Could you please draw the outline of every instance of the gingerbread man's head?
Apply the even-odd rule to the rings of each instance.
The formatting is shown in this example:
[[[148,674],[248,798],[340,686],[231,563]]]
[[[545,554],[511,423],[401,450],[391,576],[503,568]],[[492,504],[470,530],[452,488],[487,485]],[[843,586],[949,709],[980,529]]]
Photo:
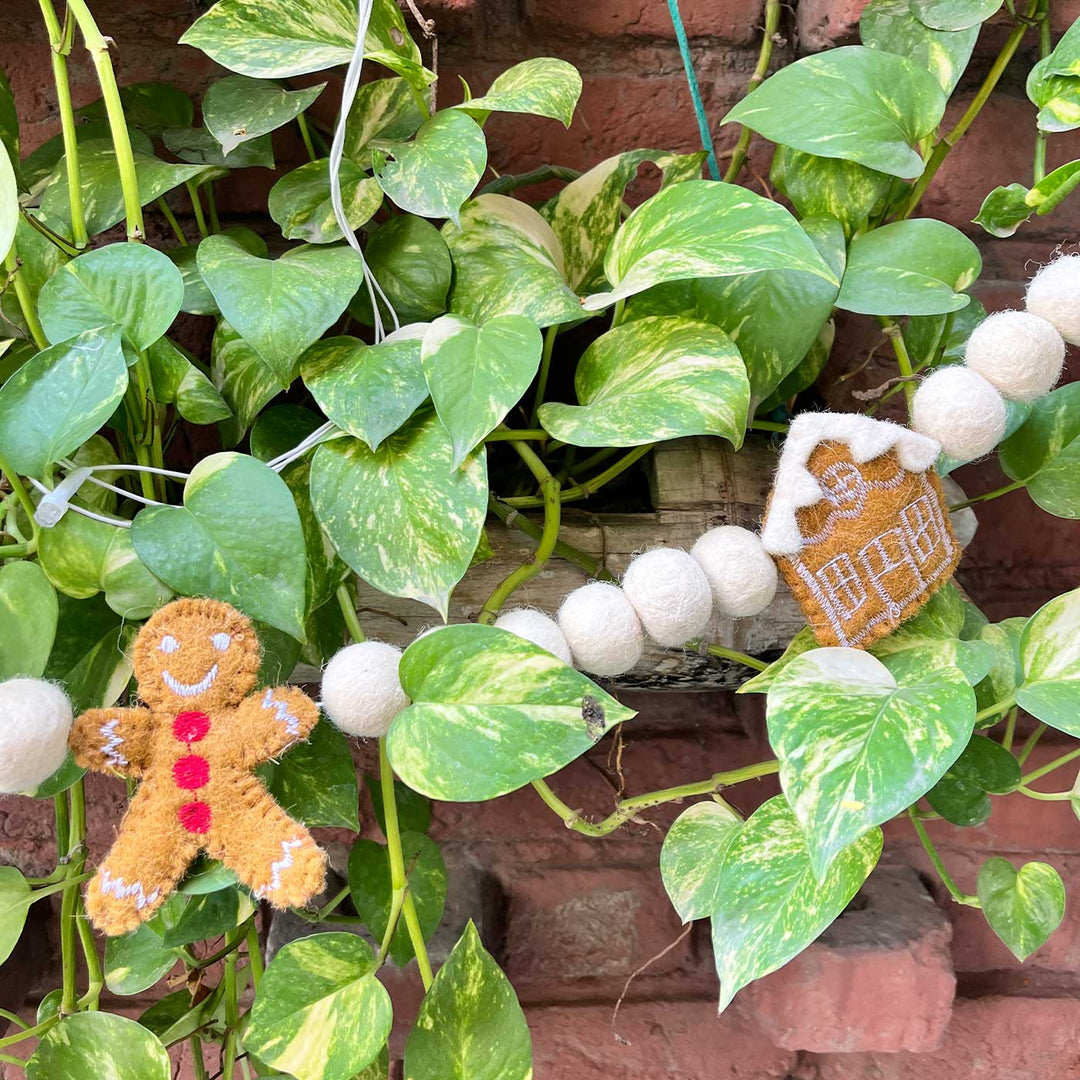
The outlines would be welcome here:
[[[133,649],[133,662],[140,697],[151,708],[177,712],[196,709],[205,712],[239,704],[254,687],[260,663],[260,646],[251,622],[228,604],[207,599],[181,599],[164,606],[149,619],[136,638]]]

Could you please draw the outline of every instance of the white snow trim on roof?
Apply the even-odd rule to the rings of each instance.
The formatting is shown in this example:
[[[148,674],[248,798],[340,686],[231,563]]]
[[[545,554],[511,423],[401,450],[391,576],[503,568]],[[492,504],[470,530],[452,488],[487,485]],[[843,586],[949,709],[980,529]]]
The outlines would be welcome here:
[[[801,414],[792,422],[779,462],[771,502],[760,536],[765,550],[777,557],[797,554],[804,544],[796,516],[797,511],[815,504],[824,497],[824,491],[808,468],[809,459],[816,446],[823,442],[841,442],[847,445],[856,464],[868,462],[891,450],[896,450],[901,467],[910,472],[926,472],[935,462],[940,452],[939,442],[891,422],[878,420],[859,414],[819,412]]]

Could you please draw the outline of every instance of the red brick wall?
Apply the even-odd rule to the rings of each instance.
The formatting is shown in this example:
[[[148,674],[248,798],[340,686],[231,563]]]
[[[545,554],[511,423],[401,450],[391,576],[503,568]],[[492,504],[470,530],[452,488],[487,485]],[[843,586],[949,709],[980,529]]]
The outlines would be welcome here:
[[[534,1031],[537,1080],[714,1080],[810,1080],[1080,1077],[1080,913],[1080,828],[1067,804],[1000,799],[987,826],[963,831],[936,822],[932,834],[963,885],[972,889],[977,867],[990,854],[1049,860],[1062,873],[1071,897],[1065,926],[1022,968],[992,936],[977,911],[952,905],[935,883],[926,890],[930,869],[905,823],[888,826],[884,871],[866,895],[802,960],[743,995],[721,1022],[715,1018],[716,990],[706,929],[700,925],[631,983],[616,1023],[611,1013],[628,977],[678,938],[681,928],[662,891],[656,862],[664,828],[678,810],[667,807],[601,841],[565,831],[528,790],[483,806],[439,806],[434,829],[452,870],[447,938],[472,914],[520,993]],[[524,171],[546,162],[582,167],[635,145],[695,150],[698,136],[664,0],[444,0],[422,6],[438,25],[442,93],[451,96],[460,73],[478,93],[502,67],[531,55],[561,55],[581,68],[586,87],[573,127],[494,115],[487,127],[494,169]],[[1043,262],[1057,243],[1077,241],[1074,204],[1022,228],[1014,239],[990,242],[970,221],[988,189],[1029,176],[1035,122],[1018,69],[939,174],[924,209],[968,231],[983,247],[986,267],[977,291],[990,309],[1017,305],[1030,262]],[[760,699],[629,694],[642,716],[626,728],[623,761],[627,791],[643,791],[704,776],[767,756]],[[993,619],[1025,613],[1077,582],[1080,563],[1075,527],[1034,512],[1021,492],[980,509],[981,526],[959,578]],[[118,41],[114,56],[121,82],[162,78],[197,92],[216,72],[209,60],[174,43],[200,9],[198,0],[96,0],[101,28]],[[713,124],[737,98],[755,61],[762,0],[684,0],[683,10]],[[17,92],[28,149],[57,130],[44,41],[33,0],[6,0],[0,19],[0,56]],[[776,61],[856,40],[860,0],[803,0],[786,11]],[[51,867],[51,829],[45,805],[0,797],[0,859],[38,873]],[[875,386],[893,372],[879,359],[843,383],[837,377],[861,362],[877,338],[867,320],[843,320],[844,345],[822,380],[822,397],[842,408],[853,388]],[[554,783],[567,803],[600,813],[610,808],[613,789],[604,753],[569,767]],[[121,808],[123,785],[94,776],[88,783],[91,851],[98,857],[110,843]],[[30,978],[38,995],[57,985],[55,966],[45,961],[39,940],[0,986],[0,999]],[[274,178],[243,175],[222,203],[234,215],[255,208]],[[414,970],[392,976],[399,1015],[412,1016],[418,1000]],[[973,70],[980,76],[1005,34],[1002,18],[985,29]],[[958,478],[973,494],[1001,483],[993,464],[963,470]],[[72,64],[76,105],[97,97],[90,67],[79,57]],[[746,812],[776,790],[772,779],[736,790],[731,801]],[[1050,143],[1050,166],[1080,156],[1080,139],[1056,136]],[[1080,0],[1055,0],[1058,31],[1080,15]],[[746,183],[763,184],[769,162],[756,143]],[[718,150],[730,147],[735,133],[717,127]],[[1037,751],[1033,765],[1058,753],[1051,743]],[[965,82],[954,110],[963,110],[972,90]],[[283,160],[296,150],[285,137],[278,148]]]

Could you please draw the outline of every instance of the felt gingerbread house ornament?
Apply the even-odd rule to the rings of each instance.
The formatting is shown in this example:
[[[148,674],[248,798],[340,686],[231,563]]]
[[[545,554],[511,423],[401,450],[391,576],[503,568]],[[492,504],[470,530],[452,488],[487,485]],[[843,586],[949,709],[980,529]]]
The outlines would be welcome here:
[[[777,559],[780,570],[802,608],[818,642],[823,645],[866,648],[914,615],[954,573],[962,552],[952,530],[934,465],[941,448],[935,440],[895,424],[857,414],[803,413],[792,424],[781,457],[761,536],[764,548]]]

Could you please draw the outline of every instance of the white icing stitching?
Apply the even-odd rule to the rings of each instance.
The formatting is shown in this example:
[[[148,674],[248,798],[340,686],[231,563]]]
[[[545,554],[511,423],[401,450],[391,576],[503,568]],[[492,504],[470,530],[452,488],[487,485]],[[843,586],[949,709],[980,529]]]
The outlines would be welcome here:
[[[154,903],[160,895],[160,890],[156,889],[146,896],[142,883],[138,880],[126,886],[121,877],[114,878],[106,869],[100,869],[100,891],[104,894],[111,894],[120,900],[136,897],[136,909],[141,911],[146,905]]]
[[[120,722],[119,718],[114,718],[99,727],[99,732],[105,740],[101,749],[109,764],[115,766],[127,766],[130,762],[117,749],[125,740],[116,732]]]
[[[261,703],[263,709],[274,710],[277,720],[285,724],[286,733],[296,738],[300,737],[300,722],[298,717],[289,710],[286,702],[274,699],[272,695],[272,689],[268,688]]]
[[[255,890],[254,895],[259,899],[264,899],[269,893],[281,888],[281,874],[293,865],[292,849],[302,846],[303,842],[302,838],[297,837],[292,840],[281,841],[282,858],[271,863],[271,876],[268,884]]]
[[[162,671],[162,679],[170,690],[175,694],[183,698],[196,697],[210,689],[216,680],[219,672],[216,662],[199,682],[190,684],[179,681],[167,671]]]

